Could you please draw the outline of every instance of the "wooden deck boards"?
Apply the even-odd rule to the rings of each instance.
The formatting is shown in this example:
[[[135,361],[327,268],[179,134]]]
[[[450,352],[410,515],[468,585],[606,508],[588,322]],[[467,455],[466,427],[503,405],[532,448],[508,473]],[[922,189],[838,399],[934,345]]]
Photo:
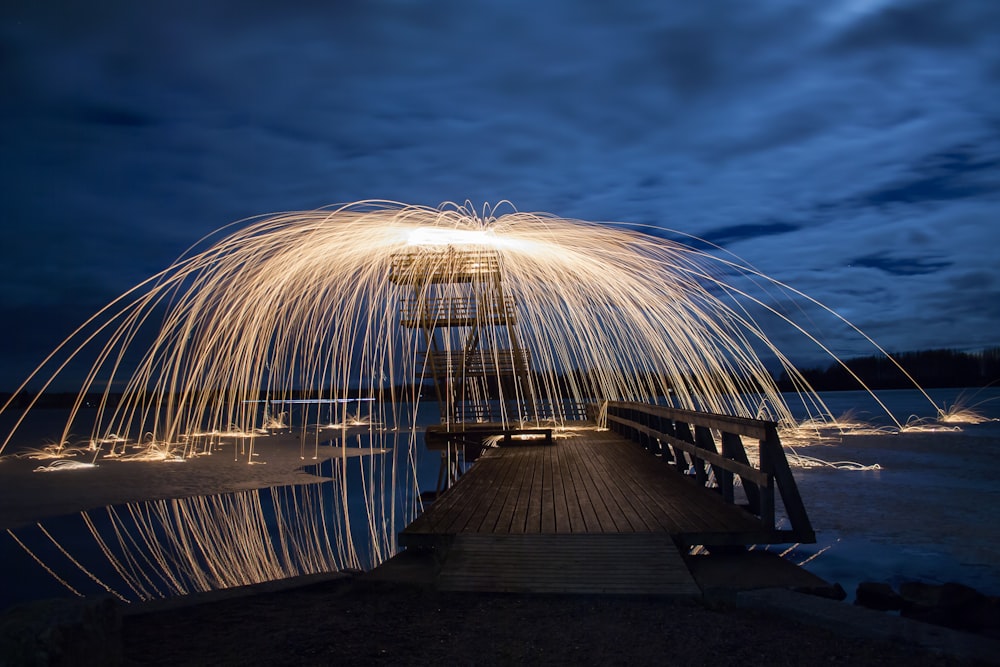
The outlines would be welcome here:
[[[697,597],[700,591],[669,535],[665,533],[523,534],[469,534],[455,536],[438,577],[438,587],[442,590],[482,592],[607,594],[624,595],[659,595],[677,597]]]
[[[519,445],[489,449],[453,487],[399,534],[402,546],[425,544],[469,534],[520,535],[660,533],[692,543],[768,542],[768,532],[747,512],[723,502],[719,496],[687,479],[666,463],[612,432],[592,430],[575,431],[574,437],[556,440],[554,445]]]

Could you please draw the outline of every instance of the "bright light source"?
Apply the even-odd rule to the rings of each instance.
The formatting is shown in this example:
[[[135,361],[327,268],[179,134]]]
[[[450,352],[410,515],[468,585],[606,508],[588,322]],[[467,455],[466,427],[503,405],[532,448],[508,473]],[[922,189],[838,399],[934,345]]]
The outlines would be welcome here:
[[[493,245],[496,238],[494,233],[490,230],[472,230],[437,227],[418,227],[408,235],[408,245],[429,245],[433,246],[454,245]]]

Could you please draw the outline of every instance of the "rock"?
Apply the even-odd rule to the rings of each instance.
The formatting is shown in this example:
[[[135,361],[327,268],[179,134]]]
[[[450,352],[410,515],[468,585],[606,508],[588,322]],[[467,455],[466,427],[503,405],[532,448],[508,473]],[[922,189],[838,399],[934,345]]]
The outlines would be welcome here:
[[[952,582],[939,585],[916,582],[904,582],[900,587],[900,595],[903,601],[901,614],[906,617],[951,628],[1000,638],[1000,598],[987,596],[970,587]]]
[[[972,617],[970,625],[974,631],[994,639],[1000,639],[1000,597],[994,596],[986,596],[979,605],[969,612]]]
[[[889,584],[880,582],[860,582],[856,590],[855,604],[874,610],[885,611],[891,611],[900,610],[903,605],[903,600],[900,595],[895,592]]]
[[[792,589],[797,592],[833,600],[838,601],[842,601],[846,599],[847,595],[846,591],[840,583],[833,583],[835,584],[824,586],[817,586],[799,587]]]

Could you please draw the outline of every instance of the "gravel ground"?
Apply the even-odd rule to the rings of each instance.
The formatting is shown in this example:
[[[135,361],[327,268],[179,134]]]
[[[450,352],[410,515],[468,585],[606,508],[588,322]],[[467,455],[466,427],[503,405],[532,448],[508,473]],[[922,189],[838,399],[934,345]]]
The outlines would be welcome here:
[[[850,639],[762,611],[743,609],[710,609],[698,603],[670,601],[657,598],[445,593],[410,584],[344,579],[278,592],[253,595],[125,616],[122,631],[126,665],[429,665],[450,663],[462,665],[546,664],[553,665],[760,665],[873,664],[918,666],[970,664],[955,659],[916,651],[902,644]]]

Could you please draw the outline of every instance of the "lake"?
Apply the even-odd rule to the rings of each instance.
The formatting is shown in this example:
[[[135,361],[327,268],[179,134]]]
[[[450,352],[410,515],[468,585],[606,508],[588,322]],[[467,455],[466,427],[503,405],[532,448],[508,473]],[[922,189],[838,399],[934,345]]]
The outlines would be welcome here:
[[[433,489],[437,483],[438,455],[419,449],[411,467],[403,434],[387,435],[391,453],[364,454],[368,439],[363,429],[342,442],[316,441],[315,449],[278,443],[262,450],[267,466],[235,465],[238,456],[179,464],[148,463],[106,464],[101,471],[22,476],[31,486],[6,485],[9,495],[4,500],[48,516],[39,526],[21,524],[12,534],[0,534],[0,555],[7,567],[0,606],[27,599],[72,595],[14,541],[21,538],[37,556],[75,588],[87,594],[106,592],[94,580],[115,581],[124,576],[101,559],[100,549],[78,513],[50,516],[60,505],[45,505],[64,496],[84,507],[136,507],[123,504],[163,488],[165,497],[206,495],[214,503],[228,503],[226,512],[250,512],[246,507],[260,505],[263,531],[288,530],[293,515],[309,517],[309,529],[296,539],[302,551],[289,557],[298,563],[317,558],[316,567],[367,567],[388,554],[368,550],[369,515],[389,515],[375,527],[383,542],[390,541],[416,500],[408,478],[414,469],[421,490]],[[847,470],[822,467],[792,468],[817,535],[817,545],[796,545],[785,556],[831,582],[840,582],[851,595],[860,580],[884,581],[893,584],[912,578],[932,582],[958,581],[992,594],[1000,594],[1000,531],[993,527],[1000,508],[1000,420],[944,431],[842,436],[837,442],[795,447],[796,452],[827,461],[852,461],[879,469]],[[881,426],[893,423],[864,392],[830,392],[821,395],[834,415],[846,413]],[[961,402],[987,417],[1000,418],[1000,389],[928,391],[937,405],[950,406]],[[900,422],[935,417],[933,406],[918,391],[885,391],[878,395]],[[64,413],[40,410],[22,434],[24,440],[54,438]],[[74,489],[86,494],[90,473],[111,480],[91,504],[71,496]],[[346,557],[328,550],[319,557],[311,552],[323,541],[352,544]],[[90,513],[102,534],[115,531],[114,521],[101,510]],[[374,491],[379,483],[389,488],[394,478],[402,491],[392,499]],[[436,421],[434,405],[423,405],[419,421],[427,425]],[[302,471],[305,467],[330,481],[317,485]],[[149,591],[168,590],[169,584],[147,584]],[[251,567],[248,561],[232,561],[230,569]],[[0,464],[0,477],[13,468],[7,462]],[[82,568],[70,561],[64,550],[80,560]],[[268,546],[273,540],[253,534]],[[347,530],[338,517],[349,517]],[[152,532],[165,540],[164,529]],[[204,553],[191,562],[205,562]],[[790,547],[767,547],[782,552]]]

